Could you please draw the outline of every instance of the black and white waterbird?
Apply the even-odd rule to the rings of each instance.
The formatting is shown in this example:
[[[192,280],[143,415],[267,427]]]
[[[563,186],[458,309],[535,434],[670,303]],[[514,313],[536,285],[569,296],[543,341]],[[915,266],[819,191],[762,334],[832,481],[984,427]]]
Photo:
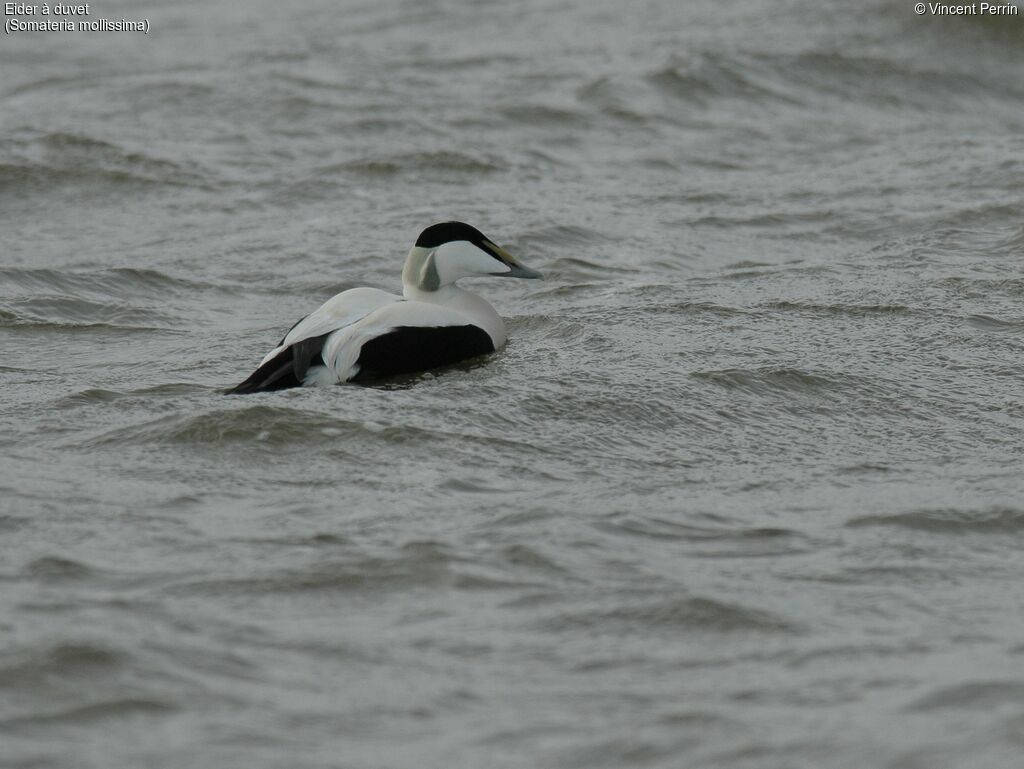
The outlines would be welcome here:
[[[457,285],[458,279],[476,276],[542,278],[469,224],[445,221],[424,229],[407,256],[402,274],[403,296],[366,286],[341,292],[295,324],[275,348],[268,353],[254,373],[227,393],[241,394],[372,379],[429,370],[497,350],[506,343],[504,322],[487,300]]]

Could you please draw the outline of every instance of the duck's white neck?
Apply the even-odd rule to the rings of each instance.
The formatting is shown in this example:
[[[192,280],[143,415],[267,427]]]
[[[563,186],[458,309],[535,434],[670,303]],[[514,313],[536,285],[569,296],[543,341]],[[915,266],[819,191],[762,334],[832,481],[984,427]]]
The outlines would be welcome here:
[[[503,320],[489,303],[478,295],[463,289],[454,283],[441,286],[436,290],[428,291],[406,283],[403,287],[403,295],[407,300],[425,302],[451,308],[464,314],[475,324],[487,331],[497,349],[503,346],[506,340],[506,332]]]

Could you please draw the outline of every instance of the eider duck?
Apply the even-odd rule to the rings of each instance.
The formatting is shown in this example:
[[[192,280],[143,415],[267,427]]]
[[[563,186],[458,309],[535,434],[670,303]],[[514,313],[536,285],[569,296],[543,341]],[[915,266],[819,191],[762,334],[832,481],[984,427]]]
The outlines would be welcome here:
[[[530,269],[475,228],[463,222],[436,223],[422,231],[408,255],[402,272],[403,296],[364,286],[341,292],[295,324],[275,348],[268,353],[251,376],[226,392],[242,394],[373,379],[424,371],[495,351],[505,345],[506,333],[503,320],[487,301],[457,285],[458,279],[475,276],[498,276],[541,279],[541,273]]]

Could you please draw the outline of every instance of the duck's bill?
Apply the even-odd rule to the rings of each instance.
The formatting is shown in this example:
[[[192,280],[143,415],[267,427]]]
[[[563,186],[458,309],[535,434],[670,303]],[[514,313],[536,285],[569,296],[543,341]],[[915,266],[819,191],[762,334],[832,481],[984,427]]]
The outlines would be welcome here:
[[[510,268],[507,272],[499,273],[498,276],[513,277],[531,279],[542,279],[543,275],[538,271],[532,269],[520,263],[521,262],[504,249],[486,240],[486,247],[501,261]]]
[[[501,276],[531,279],[543,279],[543,274],[537,271],[520,264],[515,265],[510,265],[511,267],[510,272],[502,273]]]

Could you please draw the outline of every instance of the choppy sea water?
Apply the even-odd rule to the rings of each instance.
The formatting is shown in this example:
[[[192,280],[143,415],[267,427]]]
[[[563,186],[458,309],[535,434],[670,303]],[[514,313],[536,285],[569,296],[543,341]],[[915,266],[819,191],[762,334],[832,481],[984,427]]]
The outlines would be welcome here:
[[[911,3],[445,2],[111,3],[96,12],[151,21],[151,34],[19,33],[0,40],[0,765],[7,767],[867,767],[1018,767],[1024,744],[1024,404],[1024,18],[915,16]],[[450,217],[471,221],[549,279],[472,283],[508,319],[510,345],[486,360],[390,384],[223,398],[296,319],[336,292],[360,284],[396,290],[403,256],[422,226]]]

